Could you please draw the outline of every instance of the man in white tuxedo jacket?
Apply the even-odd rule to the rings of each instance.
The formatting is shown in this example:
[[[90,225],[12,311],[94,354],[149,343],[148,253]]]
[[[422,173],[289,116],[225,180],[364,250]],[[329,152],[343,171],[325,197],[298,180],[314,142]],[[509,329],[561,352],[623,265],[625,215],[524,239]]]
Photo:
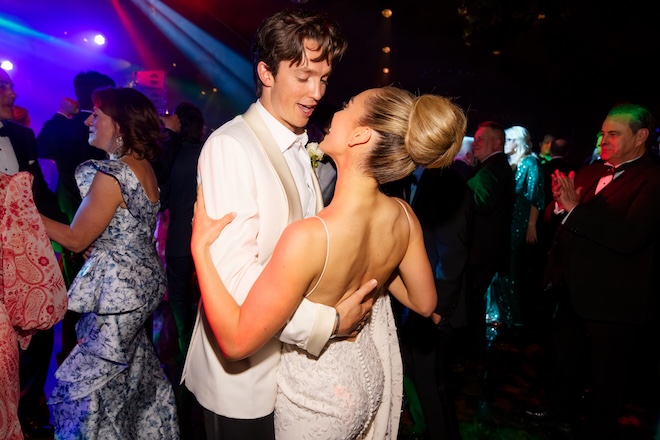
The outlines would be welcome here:
[[[268,261],[283,230],[292,221],[314,215],[323,207],[321,192],[306,151],[307,135],[304,129],[314,108],[324,93],[333,63],[341,57],[347,46],[337,27],[324,16],[304,11],[283,11],[265,20],[255,36],[253,54],[258,100],[246,112],[216,130],[205,143],[198,162],[198,179],[203,187],[208,214],[216,219],[229,212],[236,212],[237,216],[212,246],[211,251],[215,266],[225,284],[239,304],[243,303],[251,287]],[[359,301],[346,301],[337,309],[304,300],[277,339],[273,339],[249,358],[236,362],[227,361],[222,355],[200,305],[181,380],[204,408],[207,439],[274,439],[273,414],[277,390],[276,371],[280,356],[281,342],[296,344],[316,357],[331,337],[350,334],[367,310]]]

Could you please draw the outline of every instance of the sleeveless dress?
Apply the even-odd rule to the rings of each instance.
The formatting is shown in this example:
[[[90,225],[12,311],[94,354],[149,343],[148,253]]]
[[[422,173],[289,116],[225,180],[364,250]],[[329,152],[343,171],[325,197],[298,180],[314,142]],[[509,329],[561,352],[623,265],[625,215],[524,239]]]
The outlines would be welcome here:
[[[86,195],[97,171],[113,176],[119,184],[127,209],[119,207],[109,225],[93,244],[93,251],[69,288],[69,309],[83,313],[76,327],[78,343],[56,372],[57,381],[49,401],[55,422],[56,439],[179,439],[179,432],[174,395],[144,328],[145,322],[160,302],[166,290],[164,269],[156,251],[154,235],[159,202],[152,203],[128,164],[116,160],[104,161],[89,160],[76,169],[76,178],[82,197]]]
[[[355,341],[331,340],[317,359],[295,346],[284,344],[278,371],[278,393],[275,408],[275,428],[277,440],[315,440],[388,439],[397,437],[401,409],[403,388],[403,371],[396,330],[390,299],[385,289],[378,292],[369,320]],[[328,244],[326,263],[328,259],[330,239],[326,223],[318,217],[326,229]],[[315,286],[306,296],[314,292]],[[325,265],[319,281],[325,272]]]

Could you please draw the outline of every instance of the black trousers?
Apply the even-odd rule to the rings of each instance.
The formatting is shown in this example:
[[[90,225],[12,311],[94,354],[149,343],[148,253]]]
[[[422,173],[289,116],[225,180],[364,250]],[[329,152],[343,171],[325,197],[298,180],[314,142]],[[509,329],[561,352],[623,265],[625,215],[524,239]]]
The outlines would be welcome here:
[[[204,416],[207,440],[275,440],[274,423],[274,412],[268,415],[257,419],[237,419],[225,417],[204,409]]]
[[[616,435],[618,428],[618,418],[623,411],[632,359],[643,326],[637,325],[587,320],[579,317],[565,299],[560,304],[553,332],[553,344],[555,348],[555,357],[551,391],[551,401],[555,411],[563,418],[574,419],[579,416],[579,390],[589,389],[585,411],[588,419],[585,430],[589,438],[608,439]]]

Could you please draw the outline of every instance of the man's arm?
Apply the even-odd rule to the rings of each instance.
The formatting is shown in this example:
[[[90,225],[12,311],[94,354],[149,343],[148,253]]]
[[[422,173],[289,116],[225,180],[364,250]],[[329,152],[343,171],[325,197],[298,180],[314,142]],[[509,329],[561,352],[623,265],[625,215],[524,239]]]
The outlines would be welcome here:
[[[199,178],[203,187],[208,214],[213,218],[219,218],[228,212],[239,213],[210,248],[214,264],[227,288],[239,305],[243,303],[251,287],[262,272],[265,262],[260,262],[257,237],[265,232],[260,230],[260,216],[264,214],[257,201],[256,170],[248,153],[235,139],[228,136],[211,136],[202,150],[198,163]],[[349,336],[372,304],[372,300],[361,303],[366,291],[361,290],[336,308],[304,300],[282,333],[280,339],[284,342],[296,345],[314,354],[318,355],[331,336],[335,327],[336,317],[339,311],[339,336]]]
[[[329,340],[333,337],[349,337],[358,334],[355,330],[358,324],[373,307],[373,297],[367,297],[377,284],[368,281],[355,292],[341,302],[335,307],[330,307],[304,299],[279,336],[282,342],[298,346],[313,355],[318,356]]]

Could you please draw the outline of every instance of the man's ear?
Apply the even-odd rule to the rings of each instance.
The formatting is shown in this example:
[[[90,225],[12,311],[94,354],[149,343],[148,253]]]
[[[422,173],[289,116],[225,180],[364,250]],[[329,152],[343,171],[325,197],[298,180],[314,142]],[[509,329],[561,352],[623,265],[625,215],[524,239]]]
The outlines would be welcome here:
[[[372,130],[368,127],[361,126],[363,127],[356,127],[352,132],[352,134],[348,144],[352,147],[352,146],[364,144],[368,143],[372,135]]]
[[[649,129],[647,128],[640,128],[635,135],[638,145],[641,144],[645,144],[647,139],[649,135]]]
[[[257,73],[259,78],[265,87],[272,87],[274,82],[274,77],[272,73],[269,69],[265,62],[260,61],[257,66]]]

